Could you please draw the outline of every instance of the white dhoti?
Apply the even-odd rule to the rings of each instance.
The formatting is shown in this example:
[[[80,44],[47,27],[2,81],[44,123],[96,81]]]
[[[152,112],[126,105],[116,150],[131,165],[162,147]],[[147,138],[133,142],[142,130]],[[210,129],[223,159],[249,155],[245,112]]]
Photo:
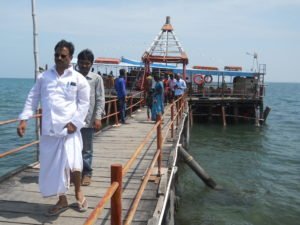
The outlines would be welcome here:
[[[70,175],[70,171],[82,171],[82,140],[80,131],[76,131],[75,133],[68,135],[65,128],[61,134],[54,136],[42,135],[40,139],[40,163],[39,186],[43,197],[47,197],[61,195],[65,194],[69,188]]]

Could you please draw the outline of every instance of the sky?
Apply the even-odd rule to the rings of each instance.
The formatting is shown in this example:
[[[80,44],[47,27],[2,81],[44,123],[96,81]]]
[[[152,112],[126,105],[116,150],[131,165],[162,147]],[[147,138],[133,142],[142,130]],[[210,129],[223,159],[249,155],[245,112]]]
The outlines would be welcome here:
[[[151,44],[165,22],[166,16],[170,16],[174,32],[189,57],[189,68],[195,65],[210,66],[217,66],[220,70],[227,66],[242,66],[245,71],[250,71],[253,65],[253,54],[257,52],[259,64],[266,64],[266,71],[265,82],[300,82],[300,76],[298,68],[300,63],[300,0],[186,0],[108,0],[68,0],[35,0],[36,11],[39,66],[54,65],[54,45],[63,38],[75,44],[75,57],[82,49],[89,48],[93,51],[96,57],[108,57],[117,58],[124,57],[136,60],[140,60],[143,53]],[[20,0],[10,1],[0,0],[0,47],[2,54],[0,54],[0,77],[15,77],[34,78],[33,31],[31,0]]]

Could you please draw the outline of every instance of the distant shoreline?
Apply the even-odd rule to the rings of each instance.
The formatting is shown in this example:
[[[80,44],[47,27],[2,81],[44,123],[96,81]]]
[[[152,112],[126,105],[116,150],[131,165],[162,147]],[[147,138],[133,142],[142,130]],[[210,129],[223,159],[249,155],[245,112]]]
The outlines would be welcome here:
[[[0,77],[0,79],[34,79],[34,77],[30,78],[26,77]]]

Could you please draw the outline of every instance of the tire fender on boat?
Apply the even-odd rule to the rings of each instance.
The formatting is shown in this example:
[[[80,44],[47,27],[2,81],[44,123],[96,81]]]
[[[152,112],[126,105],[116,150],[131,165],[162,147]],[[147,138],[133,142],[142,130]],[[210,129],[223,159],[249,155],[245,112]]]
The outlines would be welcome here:
[[[204,83],[204,76],[200,74],[196,74],[195,76],[194,74],[193,80],[196,84],[201,85]]]
[[[211,83],[213,79],[212,75],[206,75],[204,78],[205,83]]]

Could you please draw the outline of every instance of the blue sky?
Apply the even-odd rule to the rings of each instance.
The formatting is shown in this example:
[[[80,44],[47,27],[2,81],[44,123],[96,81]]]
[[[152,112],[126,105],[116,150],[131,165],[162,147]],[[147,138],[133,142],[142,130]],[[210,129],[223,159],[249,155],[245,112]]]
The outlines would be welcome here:
[[[246,52],[252,53],[257,52],[259,62],[267,65],[266,81],[279,82],[300,82],[300,75],[297,68],[300,63],[300,0],[267,0],[263,1],[253,0],[155,0],[148,1],[132,0],[123,1],[81,0],[68,1],[64,0],[36,0],[36,7],[38,34],[39,60],[41,66],[47,65],[53,65],[53,49],[58,40],[65,39],[73,42],[76,50],[75,55],[84,48],[91,48],[96,56],[120,58],[122,56],[133,59],[139,60],[144,52],[150,45],[160,30],[165,21],[166,16],[170,16],[174,30],[189,58],[190,66],[196,65],[217,66],[221,69],[227,65],[242,66],[246,71],[251,69],[253,60],[251,55],[247,55]],[[31,8],[31,0],[20,0],[16,1],[0,1],[0,28],[1,38],[0,47],[2,54],[0,54],[1,68],[0,77],[23,77],[30,78],[34,77],[33,43],[33,34]]]

